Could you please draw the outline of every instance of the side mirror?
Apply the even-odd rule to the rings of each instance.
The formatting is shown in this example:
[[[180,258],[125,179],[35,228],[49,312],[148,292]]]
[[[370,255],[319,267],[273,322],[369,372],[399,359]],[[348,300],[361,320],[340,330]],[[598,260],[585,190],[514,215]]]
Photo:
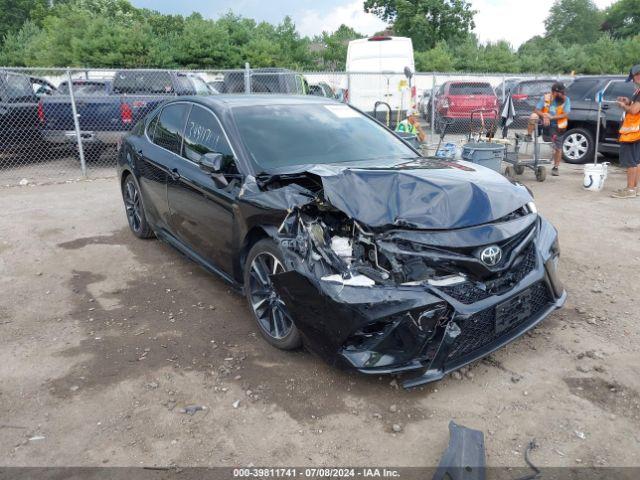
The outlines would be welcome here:
[[[211,152],[205,154],[201,156],[199,164],[200,168],[205,171],[209,173],[218,173],[222,171],[223,167],[223,155],[220,153]]]
[[[409,66],[405,66],[404,69],[404,74],[407,79],[411,79],[413,75],[413,73],[410,68]]]

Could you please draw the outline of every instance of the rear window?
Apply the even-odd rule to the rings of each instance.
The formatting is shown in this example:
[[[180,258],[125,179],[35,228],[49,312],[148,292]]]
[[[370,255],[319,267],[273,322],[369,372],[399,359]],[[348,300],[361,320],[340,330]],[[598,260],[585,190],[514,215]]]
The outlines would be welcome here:
[[[518,85],[514,92],[515,94],[528,95],[542,95],[551,91],[551,87],[556,82],[552,81],[548,81],[546,82],[523,82]]]
[[[20,75],[8,73],[9,74],[0,75],[0,99],[7,102],[32,101],[34,100],[34,94],[31,83],[27,77]]]
[[[98,96],[107,95],[106,86],[103,82],[77,82],[73,81],[73,92],[75,96]],[[60,95],[70,95],[68,82],[63,82],[57,89],[56,93]]]
[[[452,83],[449,88],[449,95],[494,95],[493,89],[489,83]]]
[[[169,72],[153,71],[143,72],[145,71],[130,71],[126,72],[122,71],[115,75],[113,86],[113,92],[117,94],[169,94],[174,93],[174,90],[171,76]]]

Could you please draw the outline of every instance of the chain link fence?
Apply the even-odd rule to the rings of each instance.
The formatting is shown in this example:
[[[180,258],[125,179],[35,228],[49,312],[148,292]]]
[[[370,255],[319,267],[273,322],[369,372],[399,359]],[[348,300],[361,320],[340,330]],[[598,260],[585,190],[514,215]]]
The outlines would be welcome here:
[[[378,73],[356,72],[296,72],[280,68],[250,69],[248,64],[245,69],[235,70],[172,71],[164,70],[48,69],[0,68],[0,185],[62,181],[85,177],[97,178],[113,175],[119,141],[135,124],[164,100],[181,95],[250,94],[307,94],[327,97],[347,103],[375,117],[392,128],[406,117],[407,110],[416,109],[422,117],[423,128],[428,135],[427,143],[435,143],[443,130],[449,142],[462,143],[468,136],[489,134],[496,129],[501,101],[510,90],[513,95],[517,113],[529,114],[537,100],[557,78],[537,76],[515,78],[497,74],[475,75],[432,73],[416,73],[409,79],[401,72]]]

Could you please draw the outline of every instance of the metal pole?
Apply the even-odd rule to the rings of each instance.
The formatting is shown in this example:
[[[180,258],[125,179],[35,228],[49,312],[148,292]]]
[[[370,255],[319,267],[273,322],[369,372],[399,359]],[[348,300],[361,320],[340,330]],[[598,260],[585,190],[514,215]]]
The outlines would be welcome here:
[[[602,105],[602,101],[601,94],[602,93],[598,92],[598,106],[597,123],[594,154],[593,164],[597,164],[598,151],[599,145],[599,140],[601,123]]]
[[[82,174],[86,179],[86,165],[82,141],[79,120],[79,116],[77,111],[70,69],[67,67],[67,78],[69,89],[70,98],[74,123],[77,144],[81,167]]]
[[[436,85],[436,76],[434,72],[432,75],[432,89],[430,101],[431,105],[431,115],[430,124],[431,136],[433,136],[435,132],[434,128],[435,120],[435,107]]]
[[[505,83],[506,81],[506,77],[504,73],[502,76],[502,102],[504,102],[506,95],[505,87],[506,87]]]
[[[351,90],[351,76],[350,72],[347,72],[347,103],[350,104],[351,104],[352,91]]]
[[[251,73],[250,66],[249,62],[246,62],[245,65],[244,79],[245,87],[245,94],[250,94],[251,92]]]

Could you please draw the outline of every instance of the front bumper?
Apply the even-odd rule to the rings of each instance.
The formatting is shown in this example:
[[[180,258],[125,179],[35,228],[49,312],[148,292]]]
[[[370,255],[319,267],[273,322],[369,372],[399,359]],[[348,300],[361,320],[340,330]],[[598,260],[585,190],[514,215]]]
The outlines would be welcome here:
[[[309,347],[331,364],[369,374],[408,374],[403,386],[409,388],[441,379],[444,375],[493,352],[527,332],[564,304],[567,297],[556,272],[557,257],[552,248],[558,238],[555,230],[546,222],[542,222],[532,243],[528,262],[522,261],[517,280],[507,291],[492,295],[478,290],[471,282],[460,287],[412,286],[355,286],[315,279],[296,270],[273,276],[273,282]]]

